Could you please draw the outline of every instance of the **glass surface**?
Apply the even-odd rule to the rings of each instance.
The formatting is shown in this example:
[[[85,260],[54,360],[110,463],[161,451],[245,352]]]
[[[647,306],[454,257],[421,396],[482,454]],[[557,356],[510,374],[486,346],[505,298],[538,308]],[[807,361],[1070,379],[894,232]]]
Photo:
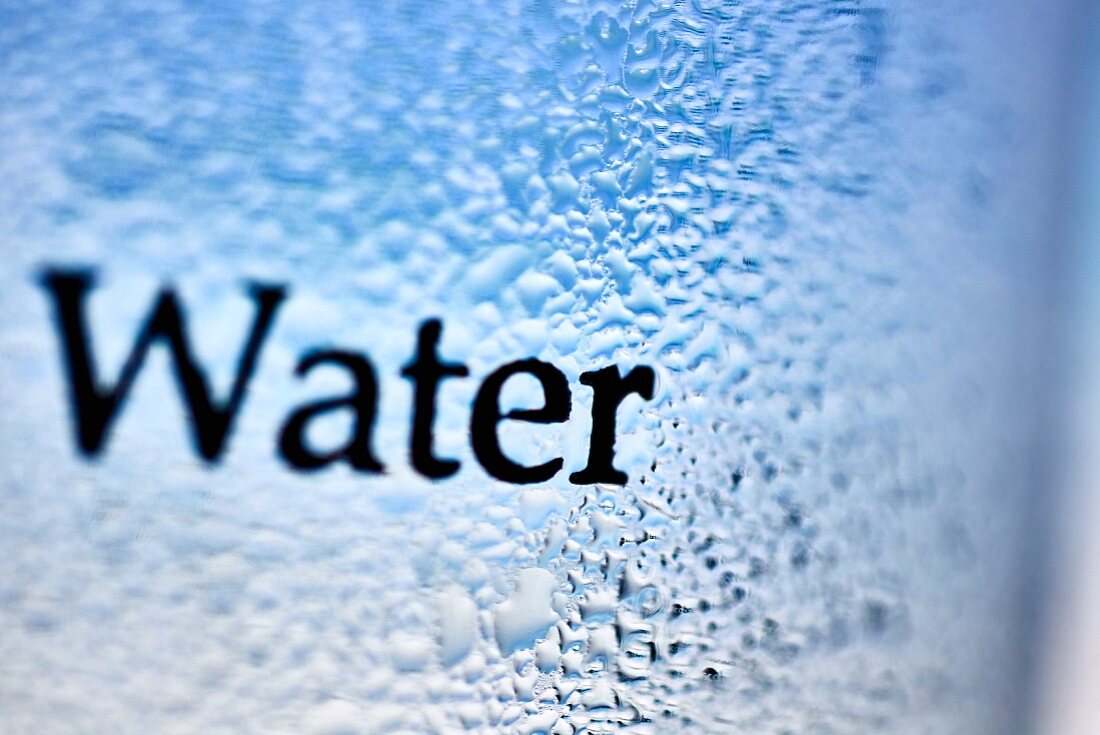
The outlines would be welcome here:
[[[1061,2],[714,2],[77,2],[8,3],[0,12],[0,557],[0,730],[13,733],[727,733],[1004,733],[1020,731],[1029,712],[1044,489],[1038,478],[1046,331],[1062,172],[1058,122],[1068,9]],[[78,452],[58,326],[42,268],[95,268],[86,315],[101,381],[114,383],[161,286],[176,288],[193,349],[219,402],[227,397],[255,311],[244,281],[287,285],[219,463],[201,460],[164,345],[154,346],[94,461]],[[279,429],[298,406],[349,392],[352,374],[334,365],[295,375],[303,353],[335,347],[370,357],[380,396],[373,442],[384,476],[339,463],[297,472],[279,455]],[[470,448],[470,411],[481,383],[498,366],[535,356],[567,378],[573,409],[566,423],[502,423],[503,452],[525,466],[562,456],[564,468],[549,480],[523,486],[491,478]],[[439,386],[433,448],[462,465],[452,477],[431,481],[409,463],[412,382],[404,378],[421,324],[441,319],[440,358],[470,371]],[[610,365],[655,369],[654,397],[628,396],[619,408],[615,460],[627,483],[573,484],[588,455],[593,393],[580,376]],[[349,409],[310,424],[311,447],[339,448],[354,427]],[[539,407],[539,384],[517,378],[502,395],[502,409]]]

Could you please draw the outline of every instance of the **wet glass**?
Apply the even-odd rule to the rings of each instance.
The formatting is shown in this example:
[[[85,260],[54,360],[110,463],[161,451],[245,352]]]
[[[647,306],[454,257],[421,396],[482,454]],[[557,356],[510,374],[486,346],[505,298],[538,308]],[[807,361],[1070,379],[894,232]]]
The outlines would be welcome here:
[[[1046,552],[1045,381],[1066,166],[1061,124],[1073,18],[1068,2],[648,1],[618,2],[78,2],[11,5],[0,13],[0,535],[0,710],[4,732],[540,733],[1001,733],[1022,731],[1030,715]],[[100,389],[116,383],[162,288],[171,288],[210,396],[224,408],[258,309],[247,282],[285,288],[214,463],[198,446],[196,409],[178,389],[172,351],[154,343],[94,457],[80,450],[56,298],[41,280],[46,268],[89,275],[82,311]],[[471,412],[481,386],[498,367],[531,357],[553,366],[569,386],[568,421],[500,423],[500,451],[526,467],[561,458],[561,470],[535,483],[501,481],[471,449]],[[368,360],[374,383],[373,466],[340,455],[310,468],[289,462],[279,436],[296,409],[362,392],[366,374],[332,362],[299,371],[304,355],[334,349]],[[625,481],[572,481],[590,458],[594,390],[582,377],[607,367],[653,369],[652,391],[636,390],[617,403],[614,461]],[[432,451],[454,471],[434,479],[409,455],[417,385],[407,376],[424,323],[437,319],[439,361],[468,369],[436,385]],[[304,450],[320,455],[345,449],[366,415],[347,402],[308,420]],[[521,375],[501,388],[501,411],[538,409],[546,386]]]

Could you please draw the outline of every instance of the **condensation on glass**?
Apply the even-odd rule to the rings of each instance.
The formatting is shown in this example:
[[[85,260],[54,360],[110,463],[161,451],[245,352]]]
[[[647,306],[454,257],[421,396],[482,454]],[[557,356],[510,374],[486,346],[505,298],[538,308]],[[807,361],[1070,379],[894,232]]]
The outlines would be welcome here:
[[[853,1],[150,3],[108,1],[15,5],[2,11],[0,38],[0,397],[0,710],[6,732],[526,733],[1002,733],[1018,726],[1027,634],[1026,556],[1031,496],[1028,449],[1034,378],[1046,160],[1050,18],[1024,3],[871,4]],[[101,461],[89,464],[74,452],[49,306],[35,279],[42,263],[92,264],[101,276],[89,313],[105,374],[115,375],[157,287],[170,280],[190,307],[195,346],[223,393],[251,311],[240,280],[284,281],[291,290],[223,463],[209,469],[190,453],[184,417],[163,356],[150,359]],[[623,402],[617,453],[627,486],[572,486],[566,476],[583,465],[587,425],[519,427],[503,439],[515,457],[538,458],[563,447],[566,472],[526,488],[492,481],[471,457],[465,431],[475,380],[451,382],[441,393],[437,445],[464,470],[433,484],[404,467],[410,389],[399,375],[422,319],[443,319],[442,353],[480,378],[501,362],[540,356],[570,377],[609,363],[654,365],[657,397]],[[369,352],[384,384],[376,444],[390,474],[292,473],[272,455],[272,428],[295,402],[346,388],[340,374],[294,377],[296,355],[321,342]],[[575,389],[574,416],[586,416],[591,393]],[[347,432],[337,417],[315,440]]]

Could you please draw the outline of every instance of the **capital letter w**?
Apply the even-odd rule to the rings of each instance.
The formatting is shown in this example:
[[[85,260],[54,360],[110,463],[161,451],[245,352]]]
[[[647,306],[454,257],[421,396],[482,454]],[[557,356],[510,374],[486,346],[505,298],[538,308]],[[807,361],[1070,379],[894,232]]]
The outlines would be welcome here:
[[[248,339],[241,353],[232,387],[227,400],[220,405],[214,404],[205,372],[192,356],[187,337],[186,316],[173,289],[164,288],[158,293],[153,309],[144,323],[113,387],[104,384],[98,379],[84,309],[87,294],[95,282],[94,272],[84,270],[48,270],[42,275],[42,284],[51,295],[63,353],[62,360],[69,382],[69,392],[78,447],[87,456],[99,454],[152,344],[161,340],[169,350],[181,397],[189,410],[193,440],[199,454],[207,461],[216,461],[223,451],[235,416],[241,405],[262,344],[286,292],[282,287],[253,285],[249,291],[257,310]]]

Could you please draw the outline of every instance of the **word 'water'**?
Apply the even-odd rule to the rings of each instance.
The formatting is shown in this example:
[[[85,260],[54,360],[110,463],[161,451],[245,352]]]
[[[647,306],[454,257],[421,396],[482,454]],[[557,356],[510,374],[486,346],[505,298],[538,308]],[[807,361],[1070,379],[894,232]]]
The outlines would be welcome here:
[[[196,451],[209,463],[221,457],[277,311],[287,296],[282,286],[254,285],[250,292],[256,314],[240,357],[228,399],[219,403],[212,397],[205,371],[192,355],[186,328],[186,313],[172,288],[162,289],[138,334],[113,387],[98,379],[85,312],[86,295],[96,280],[90,271],[49,269],[41,280],[51,298],[60,338],[78,447],[86,456],[98,456],[152,344],[162,342],[169,351],[181,395],[189,410]],[[373,365],[362,353],[329,349],[303,353],[295,371],[300,378],[322,364],[344,368],[352,378],[355,390],[345,397],[306,404],[291,412],[279,430],[278,452],[292,468],[312,471],[340,461],[368,474],[385,471],[371,444],[380,388]],[[565,375],[551,364],[530,357],[504,365],[488,375],[477,391],[470,417],[470,441],[474,455],[490,476],[517,485],[547,481],[564,467],[560,456],[530,467],[509,459],[500,446],[498,428],[503,420],[545,424],[563,423],[570,418],[571,392]],[[400,374],[415,385],[408,455],[414,470],[431,479],[447,478],[459,470],[458,460],[438,457],[432,447],[437,391],[443,379],[468,377],[467,365],[441,361],[436,350],[443,325],[433,318],[420,325],[415,353]],[[636,394],[649,401],[654,395],[655,375],[652,368],[638,365],[623,376],[616,365],[580,374],[579,381],[593,390],[591,435],[587,465],[568,477],[573,484],[626,484],[627,475],[613,466],[617,408],[628,395]],[[320,453],[304,440],[310,422],[335,410],[351,410],[356,418],[348,441],[339,448]],[[500,411],[499,398],[507,380],[523,373],[538,380],[545,400],[543,407]]]

